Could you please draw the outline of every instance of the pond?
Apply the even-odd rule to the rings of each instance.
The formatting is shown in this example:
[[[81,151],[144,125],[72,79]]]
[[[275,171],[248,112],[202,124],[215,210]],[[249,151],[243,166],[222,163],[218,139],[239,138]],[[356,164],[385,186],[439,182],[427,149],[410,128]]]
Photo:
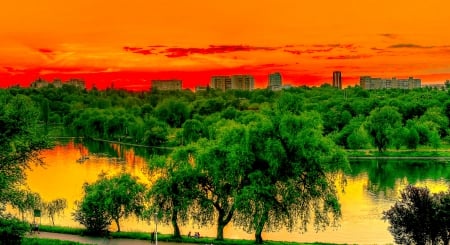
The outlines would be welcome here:
[[[339,192],[339,198],[342,205],[342,219],[339,227],[316,232],[312,228],[302,234],[294,232],[290,233],[285,230],[263,234],[263,239],[270,240],[306,242],[323,242],[369,244],[382,244],[393,243],[393,238],[387,229],[388,224],[381,219],[383,211],[389,209],[399,196],[399,192],[408,184],[429,187],[434,192],[446,190],[450,182],[450,165],[447,161],[401,160],[351,160],[352,172],[346,174],[347,183],[343,192]],[[44,201],[49,201],[59,198],[65,198],[69,206],[62,215],[55,218],[55,225],[77,227],[82,226],[73,220],[71,214],[74,210],[74,202],[81,199],[83,183],[95,181],[101,172],[113,174],[125,171],[135,176],[145,183],[150,183],[146,168],[148,161],[148,154],[145,149],[129,147],[105,142],[92,142],[76,143],[72,141],[68,141],[42,153],[46,166],[32,166],[27,172],[27,183],[31,190],[40,194]],[[139,231],[150,232],[154,230],[155,224],[130,218],[121,223],[122,231]],[[230,223],[225,229],[224,234],[225,238],[231,238],[254,239],[254,235],[235,228]],[[216,231],[214,226],[201,228],[191,225],[181,227],[182,234],[198,231],[204,236],[215,237]],[[172,233],[171,226],[159,224],[158,231],[164,233]],[[46,217],[41,217],[41,224],[51,224],[50,220]],[[111,229],[115,229],[114,224]]]

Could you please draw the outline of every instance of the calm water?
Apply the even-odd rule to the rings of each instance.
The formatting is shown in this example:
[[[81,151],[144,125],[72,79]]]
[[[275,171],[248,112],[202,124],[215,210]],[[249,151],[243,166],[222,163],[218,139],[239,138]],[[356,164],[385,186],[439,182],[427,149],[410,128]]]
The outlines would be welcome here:
[[[347,174],[347,184],[344,192],[339,193],[343,217],[338,228],[330,228],[325,231],[316,232],[312,229],[303,234],[284,231],[269,233],[263,233],[263,238],[267,240],[275,240],[305,242],[323,242],[373,244],[382,244],[393,243],[392,237],[387,230],[387,223],[381,220],[382,211],[389,209],[399,195],[399,191],[409,183],[420,186],[427,186],[434,192],[446,190],[450,179],[450,164],[446,162],[428,162],[419,164],[413,161],[387,161],[365,160],[352,162],[352,172]],[[147,160],[142,156],[146,154],[136,153],[134,149],[108,143],[96,142],[81,144],[70,142],[56,146],[54,149],[43,152],[45,167],[34,166],[27,173],[28,177],[27,182],[31,190],[39,193],[46,202],[58,198],[65,198],[68,202],[68,207],[62,215],[55,218],[55,225],[81,227],[78,223],[72,220],[71,214],[74,209],[73,203],[81,197],[83,183],[95,181],[99,173],[104,172],[111,174],[126,171],[136,176],[145,183],[149,183],[149,178],[146,173]],[[154,224],[130,219],[120,223],[123,231],[154,231]],[[237,238],[254,239],[253,235],[234,228],[230,223],[225,230],[224,234],[226,238]],[[189,225],[181,228],[181,233],[186,234],[190,231],[200,231],[201,235],[215,237],[215,227],[200,228]],[[158,231],[165,233],[172,233],[171,227],[159,224]],[[51,224],[47,217],[42,217],[41,224]],[[88,160],[78,161],[85,156],[89,156]]]

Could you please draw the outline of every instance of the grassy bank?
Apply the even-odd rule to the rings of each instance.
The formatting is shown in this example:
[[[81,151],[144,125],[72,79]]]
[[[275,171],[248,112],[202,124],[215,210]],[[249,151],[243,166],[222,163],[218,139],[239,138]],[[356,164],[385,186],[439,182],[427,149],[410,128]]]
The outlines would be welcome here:
[[[21,245],[89,245],[91,244],[87,244],[69,241],[63,241],[54,239],[36,238],[23,238],[21,242]]]
[[[445,145],[437,149],[432,148],[424,146],[414,150],[406,149],[400,148],[402,149],[389,149],[384,152],[380,152],[376,149],[352,150],[347,150],[347,153],[350,158],[361,157],[390,157],[395,158],[393,157],[404,158],[450,158],[450,145]]]
[[[225,239],[222,241],[218,241],[213,238],[209,237],[197,238],[190,238],[186,236],[182,236],[182,239],[175,239],[169,234],[158,234],[158,241],[168,242],[191,243],[205,244],[224,245],[252,245],[256,243],[252,240],[232,239]],[[41,231],[57,233],[71,234],[78,235],[83,235],[85,230],[80,228],[61,227],[57,226],[50,226],[42,225],[40,228]],[[150,233],[141,232],[112,232],[108,235],[112,238],[125,238],[129,239],[150,240],[151,238]],[[315,245],[333,245],[330,243],[302,243],[294,242],[272,241],[265,241],[264,244],[271,245],[302,245],[306,244]],[[35,243],[38,244],[53,244],[58,245],[61,243]],[[70,243],[70,245],[76,244],[78,243]],[[30,244],[35,244],[33,243],[27,243]]]

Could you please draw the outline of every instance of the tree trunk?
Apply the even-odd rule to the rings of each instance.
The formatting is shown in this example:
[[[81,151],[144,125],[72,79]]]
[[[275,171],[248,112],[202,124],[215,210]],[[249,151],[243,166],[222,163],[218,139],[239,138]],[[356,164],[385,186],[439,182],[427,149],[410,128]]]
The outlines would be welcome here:
[[[262,232],[264,228],[264,226],[268,218],[268,213],[266,210],[262,215],[262,216],[257,225],[256,224],[255,235],[255,243],[258,244],[262,244],[263,242],[262,236]]]
[[[233,205],[227,215],[225,215],[225,211],[223,209],[219,209],[217,232],[217,235],[216,240],[224,240],[223,231],[226,225],[230,222],[234,212],[234,207]]]
[[[120,228],[119,219],[118,218],[114,218],[114,220],[116,224],[117,228],[117,232],[120,232]]]
[[[218,224],[217,231],[217,235],[216,240],[222,240],[224,239],[223,232],[225,225],[223,224]]]
[[[175,210],[173,210],[172,215],[171,221],[173,228],[174,231],[173,236],[175,238],[181,238],[180,230],[177,222],[177,213],[179,213]]]

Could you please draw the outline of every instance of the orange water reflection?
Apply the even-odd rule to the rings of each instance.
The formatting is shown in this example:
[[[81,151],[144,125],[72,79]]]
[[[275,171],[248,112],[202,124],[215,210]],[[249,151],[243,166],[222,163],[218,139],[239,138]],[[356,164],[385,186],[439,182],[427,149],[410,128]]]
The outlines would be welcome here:
[[[146,173],[146,160],[134,154],[133,150],[126,149],[118,152],[122,152],[116,160],[105,157],[92,155],[83,162],[76,162],[80,157],[88,153],[86,148],[69,142],[67,145],[57,146],[53,149],[42,153],[45,163],[45,167],[35,167],[27,173],[28,177],[27,182],[31,190],[39,193],[46,202],[58,198],[66,198],[69,206],[63,215],[55,218],[55,224],[64,226],[81,227],[78,223],[72,220],[71,214],[74,208],[74,201],[79,200],[82,193],[82,183],[95,181],[100,173],[114,174],[125,171],[137,176],[142,182],[147,183],[149,178]],[[393,190],[388,193],[374,195],[368,191],[368,178],[366,174],[361,174],[355,177],[347,177],[347,184],[343,193],[339,193],[343,217],[338,228],[330,228],[325,231],[315,232],[312,228],[304,234],[290,233],[284,230],[276,232],[263,234],[263,238],[267,240],[276,240],[306,242],[324,242],[370,244],[382,244],[393,243],[392,237],[387,230],[388,224],[380,219],[382,212],[390,207],[398,196],[399,191],[409,184],[404,180],[398,180]],[[122,231],[152,231],[155,224],[131,219],[121,222]],[[225,238],[237,238],[254,239],[253,234],[246,233],[229,225],[224,232]],[[200,231],[202,235],[214,237],[216,233],[215,227],[200,228],[189,225],[181,228],[181,233],[186,234],[190,231]],[[417,184],[422,186],[427,185],[433,192],[447,189],[447,184],[444,180],[440,181],[427,181]],[[171,226],[159,225],[158,230],[164,233],[172,233]],[[50,220],[43,216],[42,224],[50,224]]]

